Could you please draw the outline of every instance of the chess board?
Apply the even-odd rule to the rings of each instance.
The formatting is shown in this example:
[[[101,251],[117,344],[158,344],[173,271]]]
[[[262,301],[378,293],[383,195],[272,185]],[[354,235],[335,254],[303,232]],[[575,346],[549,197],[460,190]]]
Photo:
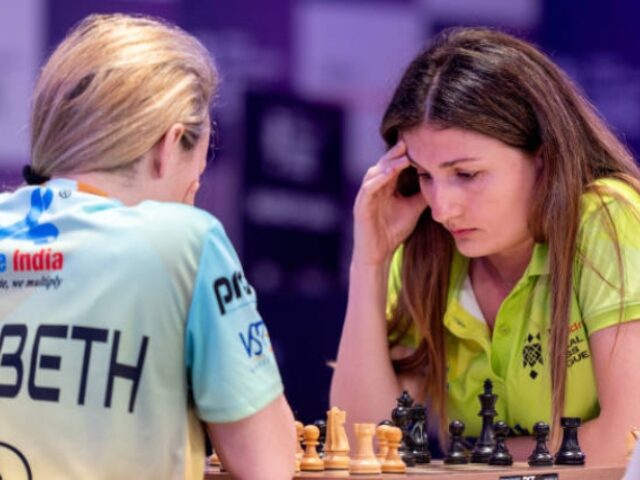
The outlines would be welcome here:
[[[381,480],[385,479],[394,480],[406,479],[411,480],[571,480],[620,480],[624,474],[625,466],[587,466],[579,467],[559,466],[531,468],[525,463],[516,463],[510,467],[503,467],[473,464],[453,466],[445,465],[440,461],[434,461],[430,464],[408,468],[406,474],[354,475],[344,471],[302,472],[296,474],[295,479],[300,480],[308,479],[325,480],[341,478],[348,478],[366,480]],[[204,480],[232,480],[231,474],[220,472],[217,467],[207,467]]]

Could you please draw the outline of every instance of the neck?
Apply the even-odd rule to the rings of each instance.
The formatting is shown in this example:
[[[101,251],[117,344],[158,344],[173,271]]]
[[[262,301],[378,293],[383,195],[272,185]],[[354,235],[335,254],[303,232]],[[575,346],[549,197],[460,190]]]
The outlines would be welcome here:
[[[111,198],[117,199],[125,205],[132,206],[137,204],[150,197],[146,194],[145,181],[133,172],[129,175],[120,173],[104,172],[92,172],[72,174],[65,175],[65,177],[76,181],[80,183],[84,183],[103,191]]]
[[[534,243],[533,239],[528,239],[512,249],[488,256],[472,259],[472,266],[481,268],[492,278],[508,289],[512,289],[524,273],[531,259]]]

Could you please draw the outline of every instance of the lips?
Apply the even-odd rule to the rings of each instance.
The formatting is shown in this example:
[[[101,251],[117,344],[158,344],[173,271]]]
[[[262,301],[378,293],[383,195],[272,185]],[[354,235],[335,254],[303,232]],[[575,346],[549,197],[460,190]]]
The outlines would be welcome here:
[[[450,231],[453,236],[457,238],[466,236],[476,231],[476,229],[474,228],[464,228],[462,229],[451,229]]]

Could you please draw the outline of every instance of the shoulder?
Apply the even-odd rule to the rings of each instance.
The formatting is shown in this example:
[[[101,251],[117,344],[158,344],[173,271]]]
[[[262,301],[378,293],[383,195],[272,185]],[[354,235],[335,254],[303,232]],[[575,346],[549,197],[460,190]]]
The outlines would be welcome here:
[[[136,229],[147,245],[149,245],[169,264],[182,264],[180,259],[187,260],[194,267],[202,263],[203,256],[218,261],[222,259],[226,262],[236,262],[236,254],[223,226],[219,220],[211,214],[201,209],[186,205],[174,203],[147,201],[130,208],[129,215],[135,218],[134,223]]]
[[[622,180],[613,178],[604,178],[593,182],[582,196],[581,201],[581,215],[579,229],[582,234],[598,228],[603,234],[610,233],[612,227],[623,232],[632,228],[636,233],[640,223],[640,192],[631,184]]]
[[[582,219],[584,220],[595,213],[602,211],[603,207],[620,207],[634,209],[640,209],[640,193],[634,186],[627,182],[616,178],[601,178],[590,184],[581,198]]]
[[[175,203],[165,202],[146,201],[132,208],[131,214],[135,216],[140,229],[147,235],[161,235],[164,242],[201,242],[206,238],[210,236],[226,238],[226,233],[222,224],[216,217],[206,211],[192,206]]]

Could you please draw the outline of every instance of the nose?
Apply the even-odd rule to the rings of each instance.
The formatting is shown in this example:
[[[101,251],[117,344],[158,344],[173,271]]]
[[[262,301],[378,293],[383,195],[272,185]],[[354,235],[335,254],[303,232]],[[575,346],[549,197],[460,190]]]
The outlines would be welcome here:
[[[437,183],[434,181],[429,187],[423,188],[422,192],[431,210],[432,218],[437,222],[445,225],[454,220],[462,214],[462,203],[460,197],[454,187]]]

